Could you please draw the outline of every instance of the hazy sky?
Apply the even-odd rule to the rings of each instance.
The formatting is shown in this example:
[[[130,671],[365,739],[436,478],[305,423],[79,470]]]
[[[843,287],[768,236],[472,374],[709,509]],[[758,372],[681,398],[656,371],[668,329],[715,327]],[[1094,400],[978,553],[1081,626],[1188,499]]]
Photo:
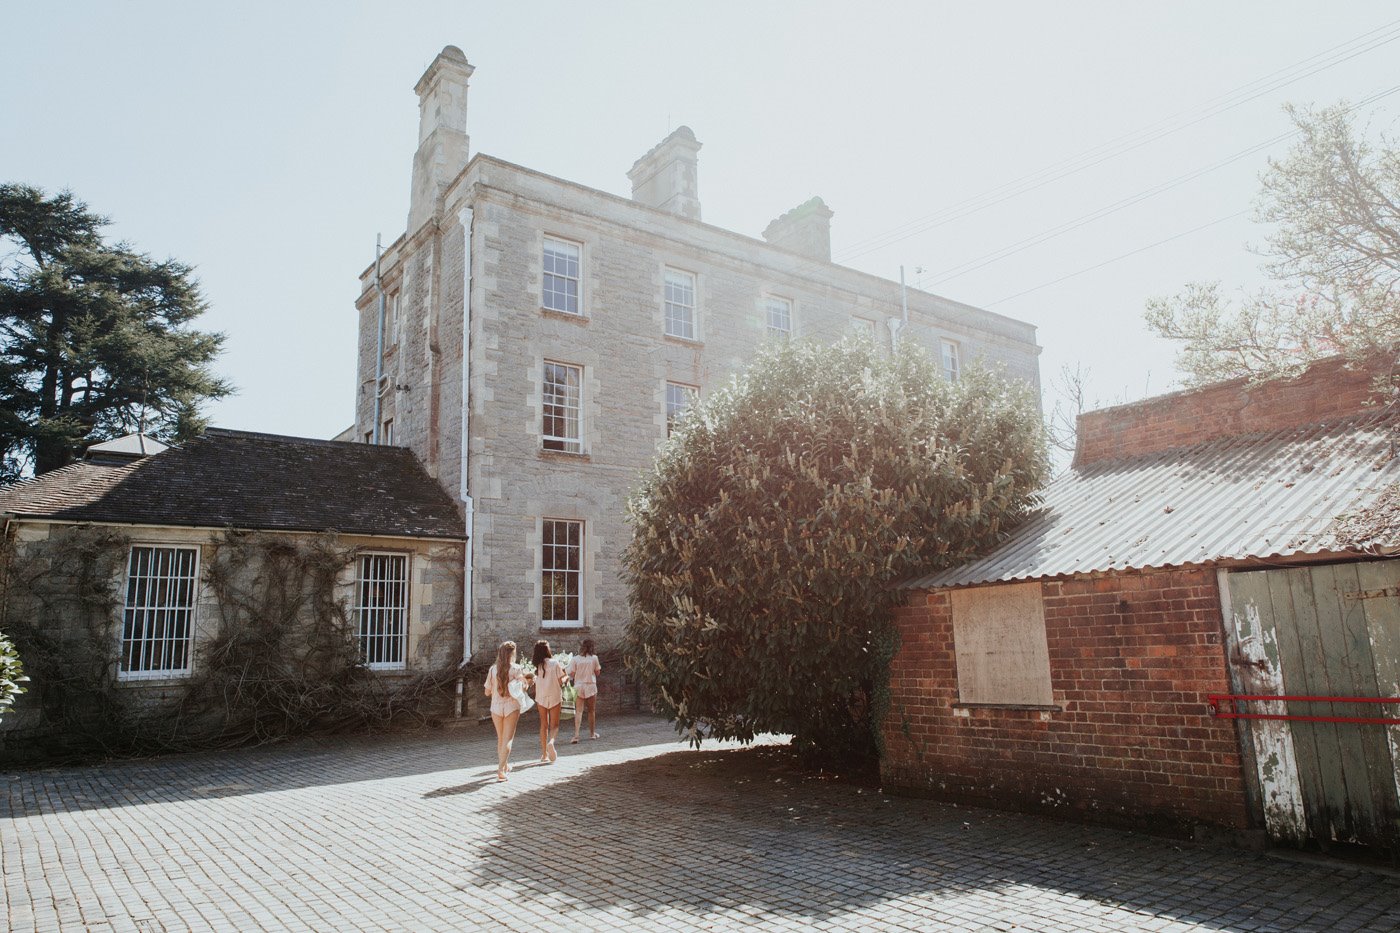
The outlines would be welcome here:
[[[924,267],[933,291],[1037,324],[1046,384],[1064,364],[1084,364],[1102,401],[1131,400],[1173,386],[1172,348],[1145,332],[1143,302],[1197,280],[1258,284],[1256,245],[1266,232],[1247,217],[1267,155],[1285,152],[1285,140],[951,280],[938,277],[1239,154],[1290,131],[1281,104],[1362,100],[1400,84],[1400,10],[1392,2],[1302,3],[1190,3],[359,3],[31,3],[7,7],[0,57],[0,179],[74,190],[140,250],[194,264],[212,307],[203,325],[229,335],[220,369],[240,390],[211,410],[215,425],[329,437],[353,420],[356,276],[372,259],[376,232],[388,243],[404,231],[417,122],[414,82],[444,44],[458,44],[474,65],[468,126],[473,149],[610,192],[630,194],[625,170],[672,127],[687,123],[701,141],[699,190],[705,221],[754,236],[784,210],[818,194],[833,208],[833,250],[838,261],[896,279],[899,265]],[[1375,127],[1393,127],[1400,112],[1400,91],[1365,107]],[[1046,287],[1037,287],[1140,249],[1133,255]]]

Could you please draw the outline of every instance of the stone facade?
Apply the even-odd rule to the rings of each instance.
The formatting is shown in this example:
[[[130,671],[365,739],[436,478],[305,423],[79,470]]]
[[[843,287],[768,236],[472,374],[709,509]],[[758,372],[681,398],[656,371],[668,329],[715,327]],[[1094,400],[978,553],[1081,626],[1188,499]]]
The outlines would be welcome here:
[[[6,573],[36,561],[49,564],[56,553],[72,549],[85,532],[109,532],[108,554],[67,571],[73,578],[45,575],[38,592],[22,595],[47,607],[57,628],[46,632],[51,643],[82,651],[96,624],[111,634],[112,672],[122,631],[122,608],[127,592],[128,554],[133,547],[193,549],[195,581],[188,671],[129,679],[109,672],[125,704],[154,713],[176,709],[191,679],[200,675],[206,650],[230,619],[247,607],[221,605],[208,570],[218,548],[224,545],[231,530],[152,525],[95,525],[16,519],[8,523],[6,548],[0,552],[0,582],[18,586]],[[415,675],[452,669],[460,661],[463,542],[367,535],[341,535],[323,539],[346,554],[346,563],[334,582],[334,598],[345,607],[351,624],[355,624],[358,557],[366,553],[406,556],[408,584],[403,666],[376,670],[376,676],[390,683],[411,680]],[[64,730],[46,719],[43,710],[44,683],[40,677],[0,721],[0,759],[12,760],[60,747],[51,741]],[[108,592],[115,610],[109,621],[88,618],[82,608],[94,599],[74,582],[85,570],[107,574],[95,582]],[[247,566],[248,578],[237,584],[251,593],[259,591],[262,565]],[[270,538],[292,543],[308,543],[311,533],[264,532]],[[292,624],[314,625],[310,608],[304,605]],[[0,599],[21,597],[0,585]]]
[[[829,209],[815,199],[769,228],[773,244],[700,222],[694,133],[683,126],[642,158],[632,170],[633,200],[581,186],[480,154],[456,166],[421,152],[416,160],[409,230],[386,250],[379,264],[364,271],[358,308],[359,364],[355,437],[410,446],[441,485],[470,508],[473,652],[480,657],[506,636],[527,644],[543,636],[574,650],[585,631],[607,648],[623,634],[628,612],[618,561],[630,534],[623,515],[627,494],[666,436],[667,383],[708,391],[738,369],[765,340],[786,338],[769,332],[766,302],[775,297],[790,303],[791,337],[831,340],[862,327],[888,347],[901,317],[900,285],[829,262]],[[962,363],[981,360],[1038,386],[1038,349],[1033,326],[916,290],[908,292],[909,322],[899,334],[940,351],[942,341],[955,341]],[[583,521],[582,612],[577,625],[547,627],[541,623],[543,522],[549,518]],[[431,120],[464,118],[469,65],[449,46],[420,80],[421,141],[465,139],[466,126],[441,127]],[[543,373],[547,361],[582,369],[580,451],[543,450]],[[574,245],[579,253],[578,314],[545,310],[542,251],[546,237]],[[693,340],[666,335],[664,311],[667,269],[694,277],[696,319]],[[462,407],[464,347],[468,347],[469,410]],[[382,379],[377,376],[383,285]],[[463,421],[469,423],[469,452],[462,445]]]

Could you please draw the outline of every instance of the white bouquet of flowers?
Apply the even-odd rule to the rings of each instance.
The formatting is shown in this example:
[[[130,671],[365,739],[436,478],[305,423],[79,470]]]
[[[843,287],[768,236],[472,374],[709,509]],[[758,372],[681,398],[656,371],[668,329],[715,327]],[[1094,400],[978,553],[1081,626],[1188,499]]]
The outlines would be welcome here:
[[[529,695],[526,688],[525,679],[512,677],[509,684],[508,691],[511,697],[516,700],[520,707],[521,714],[528,712],[536,703]],[[513,668],[524,673],[525,669],[523,665],[515,664]]]
[[[562,703],[561,718],[571,716],[575,709],[577,692],[571,681],[565,680],[562,691]],[[567,671],[573,659],[573,653],[564,652],[554,656],[563,670]]]

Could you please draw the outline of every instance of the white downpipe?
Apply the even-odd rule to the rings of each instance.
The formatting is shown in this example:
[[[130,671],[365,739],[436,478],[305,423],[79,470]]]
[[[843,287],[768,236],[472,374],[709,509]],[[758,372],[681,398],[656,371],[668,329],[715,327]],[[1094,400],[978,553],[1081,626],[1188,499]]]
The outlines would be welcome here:
[[[461,416],[460,495],[464,505],[466,541],[464,567],[463,615],[463,666],[470,662],[473,651],[473,577],[475,536],[474,531],[474,510],[470,479],[470,409],[471,311],[473,208],[463,208],[459,214],[459,220],[464,232],[463,327],[461,379]]]

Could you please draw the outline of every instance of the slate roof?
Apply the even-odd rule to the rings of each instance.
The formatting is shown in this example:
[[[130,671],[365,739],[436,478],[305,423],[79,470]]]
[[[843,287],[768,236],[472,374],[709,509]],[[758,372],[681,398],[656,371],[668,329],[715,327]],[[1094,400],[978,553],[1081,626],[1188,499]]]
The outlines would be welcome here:
[[[1400,415],[1381,411],[1268,433],[1231,437],[1137,457],[1095,462],[1059,477],[1043,491],[1043,506],[990,555],[910,581],[904,588],[919,589],[1026,580],[1137,568],[1160,568],[1250,559],[1384,550],[1400,546],[1400,521],[1385,521],[1397,512],[1395,487],[1400,480]]]
[[[349,534],[465,539],[465,527],[455,503],[427,473],[409,449],[264,434],[211,428],[201,437],[134,462],[82,461],[0,489],[0,512],[22,517],[88,522],[334,532]]]

